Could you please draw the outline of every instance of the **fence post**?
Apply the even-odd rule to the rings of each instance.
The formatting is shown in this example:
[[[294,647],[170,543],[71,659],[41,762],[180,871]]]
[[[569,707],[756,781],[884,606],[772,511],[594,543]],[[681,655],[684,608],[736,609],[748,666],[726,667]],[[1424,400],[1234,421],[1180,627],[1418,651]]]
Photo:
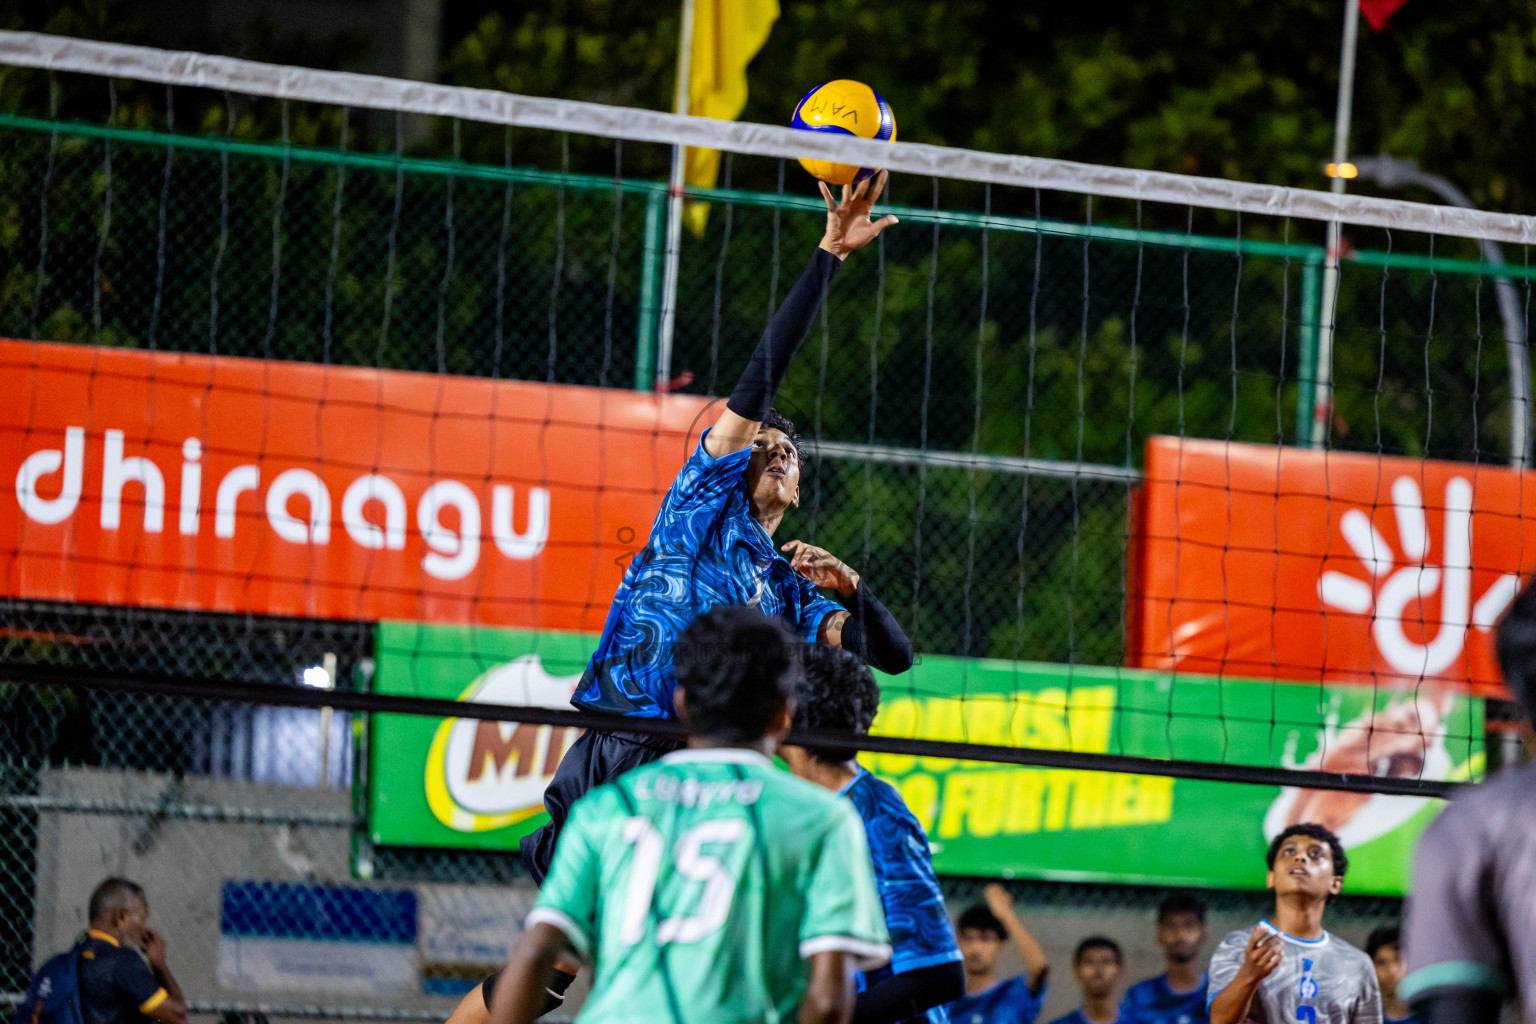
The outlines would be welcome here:
[[[1322,313],[1320,306],[1322,255],[1308,256],[1303,264],[1300,306],[1300,344],[1298,353],[1296,443],[1304,447],[1320,447],[1325,432],[1318,427],[1318,418],[1326,413],[1318,407],[1318,371],[1316,366]]]
[[[371,814],[371,752],[369,746],[374,715],[353,714],[351,718],[352,763],[351,807],[353,819],[350,840],[351,862],[355,879],[373,879],[375,871],[372,836],[368,828]],[[351,688],[369,692],[373,691],[374,658],[361,659],[354,667],[351,682]]]
[[[665,208],[664,203],[665,193],[659,189],[647,193],[644,225],[634,388],[639,391],[651,391],[655,386],[657,335],[660,299],[659,292],[666,253],[662,238]]]

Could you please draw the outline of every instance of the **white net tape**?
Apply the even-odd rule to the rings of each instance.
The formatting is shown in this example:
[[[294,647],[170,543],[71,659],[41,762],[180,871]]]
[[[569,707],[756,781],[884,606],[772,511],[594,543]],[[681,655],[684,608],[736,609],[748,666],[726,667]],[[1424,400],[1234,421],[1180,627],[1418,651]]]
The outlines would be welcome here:
[[[612,138],[712,148],[741,154],[822,159],[924,175],[1242,212],[1527,244],[1536,243],[1536,217],[1499,213],[1044,158],[998,154],[908,142],[886,142],[584,102],[524,96],[490,90],[441,85],[367,75],[284,66],[232,58],[13,31],[0,31],[0,64],[222,90],[292,100],[451,117],[480,122],[582,133]]]

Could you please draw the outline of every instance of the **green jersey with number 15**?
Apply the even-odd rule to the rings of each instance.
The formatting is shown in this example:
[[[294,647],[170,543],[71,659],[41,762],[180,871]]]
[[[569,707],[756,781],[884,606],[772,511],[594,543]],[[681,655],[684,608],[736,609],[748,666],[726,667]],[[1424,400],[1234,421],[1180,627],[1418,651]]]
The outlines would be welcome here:
[[[740,748],[682,749],[592,791],[574,805],[529,924],[554,924],[594,967],[592,992],[578,1017],[579,1021],[739,1024],[793,1020],[809,979],[808,957],[823,951],[847,951],[862,970],[884,963],[891,953],[861,821],[848,801],[782,771],[760,754]]]

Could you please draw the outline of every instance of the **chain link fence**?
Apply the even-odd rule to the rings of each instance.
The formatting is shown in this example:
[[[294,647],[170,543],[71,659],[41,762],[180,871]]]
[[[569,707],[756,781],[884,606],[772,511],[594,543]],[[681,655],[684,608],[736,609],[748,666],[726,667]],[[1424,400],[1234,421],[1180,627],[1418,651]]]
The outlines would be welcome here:
[[[1157,433],[1272,443],[1293,440],[1313,375],[1301,360],[1316,323],[1317,250],[1243,237],[1185,236],[1079,223],[902,209],[903,224],[849,262],[781,393],[780,404],[820,452],[788,529],[843,556],[909,613],[922,650],[1114,665],[1122,657],[1125,512],[1146,437]],[[617,387],[649,386],[655,367],[663,193],[654,182],[422,158],[265,144],[0,115],[7,158],[0,172],[0,336]],[[1511,410],[1490,280],[1454,261],[1360,256],[1344,270],[1335,358],[1334,447],[1393,454],[1502,462]],[[725,190],[715,196],[704,236],[684,238],[671,377],[679,391],[725,392],[822,230],[819,201]],[[1054,464],[1004,467],[1019,455]]]
[[[151,923],[167,937],[170,963],[199,1017],[321,1018],[390,1021],[443,1019],[461,994],[501,961],[536,893],[515,854],[370,847],[360,807],[366,761],[348,717],[338,713],[327,728],[319,710],[14,686],[0,690],[9,734],[0,766],[0,811],[5,839],[0,845],[1,912],[10,923],[0,955],[0,994],[13,1003],[39,959],[67,945],[83,930],[89,890],[109,874],[143,883],[151,902]],[[1153,910],[1167,890],[1144,886],[1076,885],[1021,881],[1007,884],[1059,971],[1064,971],[1075,943],[1087,934],[1110,934],[1127,947],[1127,978],[1159,972],[1162,963],[1152,935]],[[1330,928],[1354,941],[1400,912],[1396,899],[1345,896],[1330,911]],[[1267,912],[1261,893],[1211,892],[1211,941]],[[955,914],[981,898],[982,880],[947,878],[945,894]],[[1070,984],[1058,982],[1046,1009],[1065,1013],[1077,997]]]
[[[0,336],[613,387],[649,386],[658,372],[682,392],[726,392],[821,231],[820,201],[797,198],[799,170],[777,163],[778,191],[733,191],[728,168],[702,236],[684,235],[672,364],[656,365],[665,193],[643,155],[439,128],[421,154],[374,146],[389,129],[336,117],[275,134],[270,116],[193,117],[196,135],[129,104],[89,123],[0,113]],[[957,214],[933,186],[933,208],[902,207],[902,225],[847,263],[779,401],[815,449],[789,530],[835,552],[868,576],[925,652],[1105,666],[1124,662],[1128,507],[1146,437],[1156,434],[1289,443],[1306,417],[1321,251],[1289,240],[1289,225],[1231,225],[1228,235],[1141,229],[1141,210],[983,193],[975,206],[1010,214]],[[532,890],[512,855],[370,847],[360,801],[359,721],[336,713],[28,684],[0,684],[0,913],[11,923],[0,949],[0,992],[19,992],[33,963],[78,932],[89,887],[111,872],[143,880],[191,999],[203,1015],[440,1019],[466,983],[499,959]],[[1442,256],[1362,253],[1345,263],[1339,303],[1332,445],[1345,449],[1503,463],[1511,411],[1490,283],[1479,267]],[[300,686],[304,671],[334,658],[340,686],[365,686],[374,649],[370,625],[10,602],[0,605],[0,665]],[[280,899],[337,900],[333,938],[373,941],[410,968],[401,987],[375,992],[334,981],[274,988],[238,947],[265,934],[230,918],[243,881],[291,886]],[[1128,946],[1128,977],[1155,973],[1151,887],[1012,883],[1063,975],[1072,945],[1089,931],[1114,934]],[[1397,913],[1395,900],[1343,898],[1330,920],[1350,940]],[[1259,915],[1261,894],[1214,894],[1212,935]],[[346,922],[388,904],[412,923],[384,936]],[[977,897],[979,881],[945,881],[956,909]],[[1066,1010],[1073,995],[1061,980],[1046,1011]]]

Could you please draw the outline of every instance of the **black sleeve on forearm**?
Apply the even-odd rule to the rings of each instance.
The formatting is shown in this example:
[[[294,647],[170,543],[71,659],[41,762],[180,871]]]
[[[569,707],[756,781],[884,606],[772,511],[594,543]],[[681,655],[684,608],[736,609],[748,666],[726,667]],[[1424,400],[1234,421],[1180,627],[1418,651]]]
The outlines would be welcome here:
[[[965,995],[965,978],[961,962],[950,962],[894,975],[858,994],[852,1024],[894,1024],[920,1016],[933,1006],[948,1003]]]
[[[818,247],[804,271],[770,321],[727,403],[729,409],[746,419],[760,422],[765,419],[788,365],[809,331],[816,313],[841,262],[838,257]]]
[[[1431,1024],[1496,1024],[1500,1020],[1502,1001],[1497,994],[1481,989],[1466,988],[1444,991],[1414,1002],[1413,1009]]]
[[[909,670],[913,663],[912,643],[894,617],[869,590],[862,579],[852,596],[838,595],[838,600],[850,614],[842,626],[841,647],[859,656],[869,665],[889,674],[898,674]]]
[[[488,1011],[493,1003],[495,986],[499,979],[501,969],[498,969],[483,979],[480,986],[485,1007]]]

